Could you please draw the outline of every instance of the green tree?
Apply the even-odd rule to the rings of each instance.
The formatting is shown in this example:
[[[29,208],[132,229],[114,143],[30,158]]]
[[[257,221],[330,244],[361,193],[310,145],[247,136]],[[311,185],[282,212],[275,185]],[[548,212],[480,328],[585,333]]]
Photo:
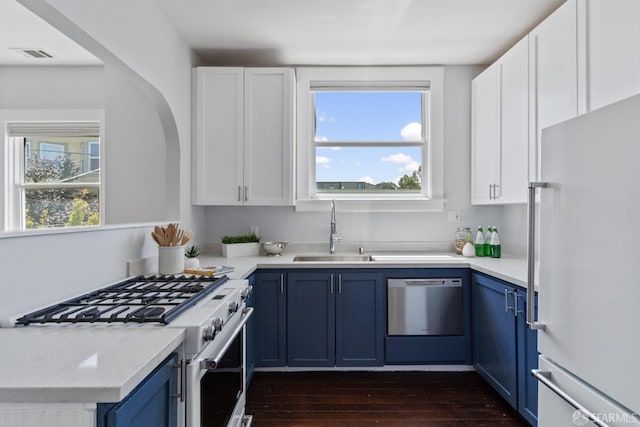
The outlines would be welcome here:
[[[87,225],[99,225],[99,211],[97,195],[89,193],[87,189],[44,189],[28,190],[25,199],[25,228],[36,228]],[[60,182],[78,175],[80,168],[69,154],[60,155],[55,159],[41,158],[35,151],[25,165],[25,181],[29,183],[50,182]]]
[[[376,184],[376,188],[380,189],[391,190],[396,190],[399,188],[398,187],[395,183],[391,182],[383,182]]]
[[[422,167],[420,167],[410,175],[405,175],[399,179],[398,185],[399,189],[412,190],[417,190],[421,189],[421,171]]]
[[[85,224],[85,218],[87,217],[87,213],[89,209],[89,204],[84,200],[80,198],[75,198],[72,202],[72,206],[68,221],[67,222],[67,226],[80,226]]]

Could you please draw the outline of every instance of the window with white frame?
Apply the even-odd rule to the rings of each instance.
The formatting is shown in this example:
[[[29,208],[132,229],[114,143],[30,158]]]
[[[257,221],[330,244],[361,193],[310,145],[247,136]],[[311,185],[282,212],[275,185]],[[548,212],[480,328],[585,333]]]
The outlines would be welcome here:
[[[79,226],[100,225],[100,122],[7,122],[6,127],[6,164],[8,172],[6,222],[6,228],[14,230]]]
[[[442,204],[442,69],[438,67],[328,67],[324,68],[297,68],[298,89],[297,110],[297,206],[304,206],[315,200],[333,199],[374,202],[366,205],[375,207],[375,201],[409,201],[423,203],[418,209],[440,209]],[[405,205],[399,203],[394,206],[400,211]]]

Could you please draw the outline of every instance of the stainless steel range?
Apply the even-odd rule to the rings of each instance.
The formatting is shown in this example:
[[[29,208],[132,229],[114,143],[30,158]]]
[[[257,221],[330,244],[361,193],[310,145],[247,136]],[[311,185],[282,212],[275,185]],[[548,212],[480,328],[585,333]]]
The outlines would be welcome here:
[[[245,301],[252,290],[245,280],[230,280],[226,277],[206,277],[190,275],[169,276],[138,276],[34,312],[18,318],[15,322],[17,326],[68,327],[162,327],[183,328],[186,332],[184,347],[185,358],[181,360],[180,397],[185,417],[184,423],[189,427],[212,426],[234,427],[251,424],[251,417],[245,415],[246,389],[246,339],[245,324],[252,314],[252,308],[247,308]]]

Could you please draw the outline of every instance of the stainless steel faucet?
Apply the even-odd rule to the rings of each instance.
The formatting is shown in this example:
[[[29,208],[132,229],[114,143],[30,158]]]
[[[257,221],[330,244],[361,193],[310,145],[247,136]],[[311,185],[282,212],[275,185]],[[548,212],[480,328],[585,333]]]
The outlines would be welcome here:
[[[335,252],[335,248],[336,242],[340,242],[343,238],[336,236],[337,228],[335,213],[335,200],[332,200],[331,206],[330,229],[330,246],[329,250],[331,255]]]

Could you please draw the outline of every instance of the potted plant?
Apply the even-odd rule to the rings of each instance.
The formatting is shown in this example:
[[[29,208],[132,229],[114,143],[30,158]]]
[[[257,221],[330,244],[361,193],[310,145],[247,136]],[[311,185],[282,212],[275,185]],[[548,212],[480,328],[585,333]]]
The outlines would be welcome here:
[[[242,235],[228,235],[222,237],[222,243],[221,247],[223,256],[227,257],[246,256],[259,256],[259,245],[260,237],[253,233]]]
[[[199,247],[193,245],[185,249],[185,258],[186,256],[185,264],[185,268],[199,268],[200,264],[198,257],[200,253]]]

